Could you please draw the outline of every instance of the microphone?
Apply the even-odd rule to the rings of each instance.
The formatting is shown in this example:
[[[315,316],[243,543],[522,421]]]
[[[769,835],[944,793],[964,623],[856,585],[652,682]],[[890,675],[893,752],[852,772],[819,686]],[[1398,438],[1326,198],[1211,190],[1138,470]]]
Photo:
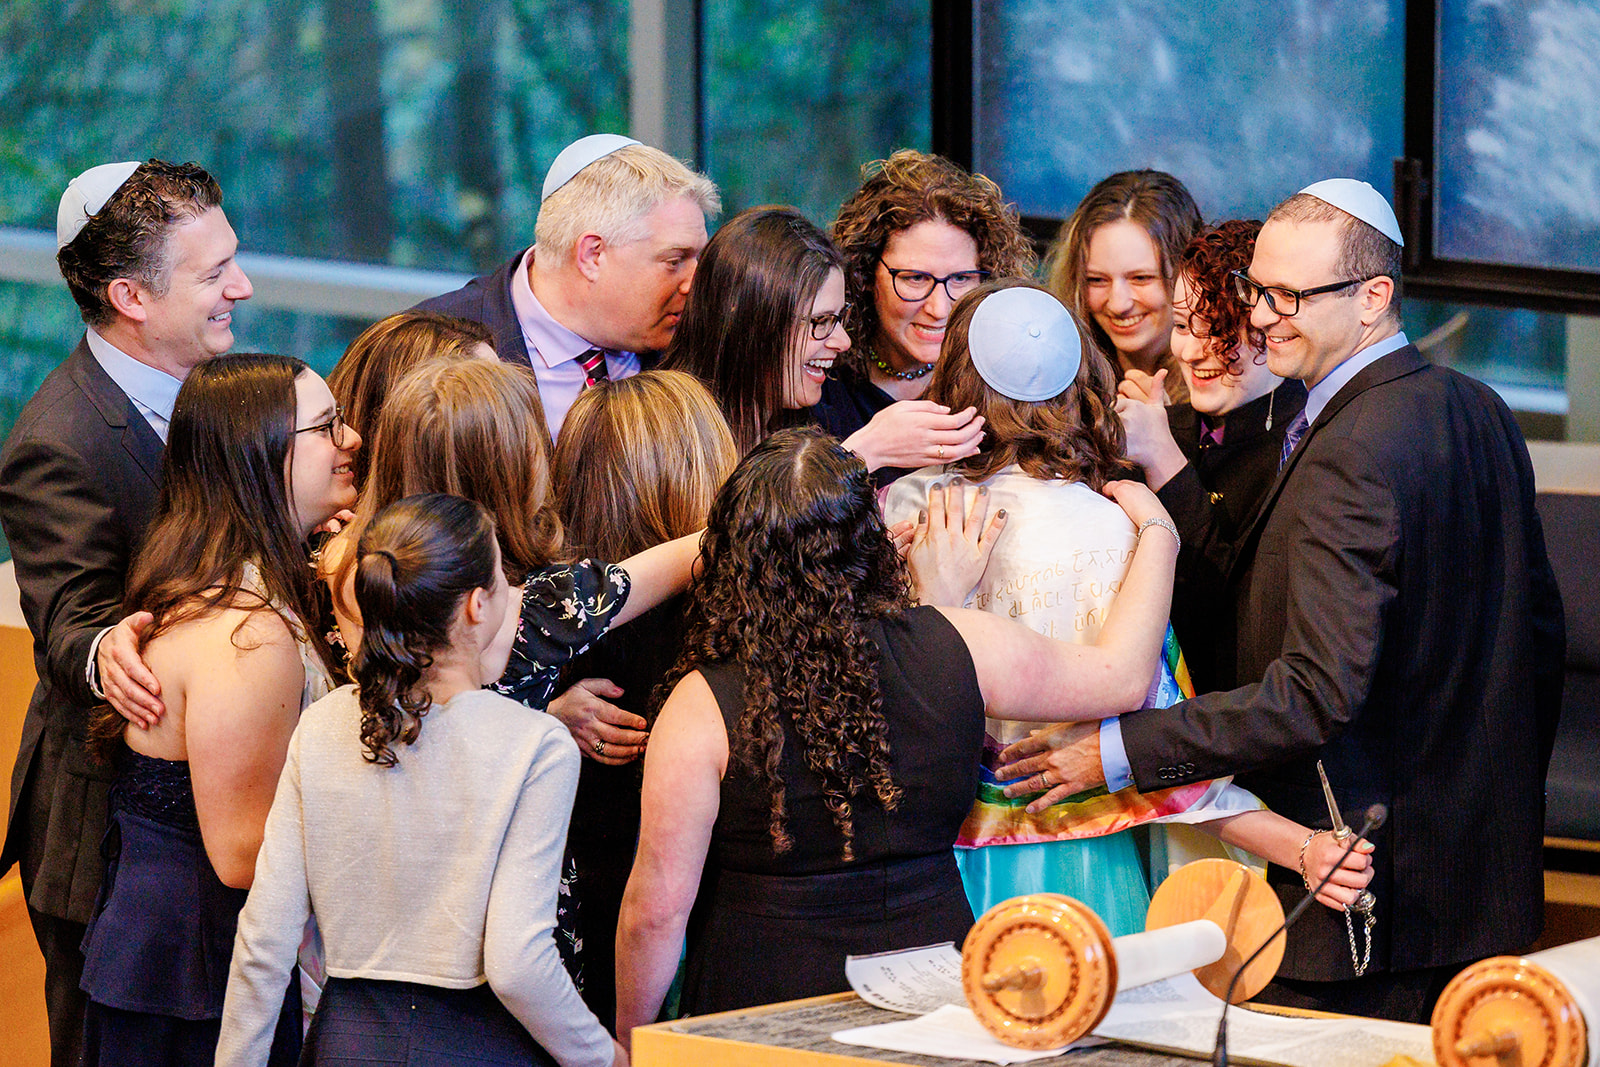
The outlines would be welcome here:
[[[1298,920],[1361,840],[1385,823],[1388,813],[1386,805],[1376,802],[1366,810],[1363,824],[1360,830],[1350,838],[1338,860],[1301,902],[1294,907],[1279,927],[1237,969],[1226,990],[1212,1058],[1213,1067],[1227,1067],[1227,1014],[1236,985],[1243,973],[1280,934],[1284,934]]]

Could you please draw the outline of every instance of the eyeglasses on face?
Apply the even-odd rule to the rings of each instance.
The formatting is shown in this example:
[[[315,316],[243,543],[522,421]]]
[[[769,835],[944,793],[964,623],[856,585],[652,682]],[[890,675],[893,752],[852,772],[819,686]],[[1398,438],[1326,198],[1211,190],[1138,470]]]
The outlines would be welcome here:
[[[319,433],[327,435],[335,447],[343,448],[346,441],[348,427],[342,417],[342,407],[337,407],[331,420],[311,426],[295,429],[294,433],[298,434],[307,433]]]
[[[1372,280],[1383,275],[1374,275],[1301,290],[1278,286],[1262,286],[1249,277],[1245,271],[1236,269],[1230,272],[1238,299],[1247,307],[1254,308],[1264,296],[1272,313],[1286,318],[1292,317],[1298,313],[1302,301],[1306,298],[1340,290]]]
[[[990,277],[991,271],[979,269],[955,272],[943,277],[938,277],[924,271],[892,268],[880,258],[879,262],[890,275],[894,290],[901,299],[910,302],[920,302],[930,297],[935,287],[942,284],[950,301],[955,301]]]
[[[840,326],[851,307],[851,303],[846,303],[836,312],[831,312],[808,317],[805,321],[809,323],[810,334],[813,339],[819,341],[826,340]]]

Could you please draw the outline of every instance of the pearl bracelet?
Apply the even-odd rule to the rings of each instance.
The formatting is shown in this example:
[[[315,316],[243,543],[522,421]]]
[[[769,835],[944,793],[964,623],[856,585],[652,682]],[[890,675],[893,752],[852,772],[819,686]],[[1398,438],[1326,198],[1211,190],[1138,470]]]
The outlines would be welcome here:
[[[1141,540],[1145,530],[1152,526],[1157,526],[1164,529],[1170,533],[1175,543],[1175,547],[1181,548],[1181,538],[1175,525],[1166,518],[1156,517],[1150,517],[1143,521],[1139,527],[1136,536],[1136,541]]]

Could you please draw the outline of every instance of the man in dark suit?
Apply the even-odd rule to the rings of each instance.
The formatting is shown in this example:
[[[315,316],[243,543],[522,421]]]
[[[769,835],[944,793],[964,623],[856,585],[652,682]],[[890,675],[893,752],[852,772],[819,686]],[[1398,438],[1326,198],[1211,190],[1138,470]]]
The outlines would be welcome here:
[[[77,1064],[82,1056],[84,999],[78,987],[83,965],[80,944],[100,886],[110,768],[93,762],[85,750],[85,729],[96,704],[96,658],[105,633],[119,624],[127,568],[157,501],[164,438],[179,385],[191,368],[232,346],[232,306],[251,295],[251,286],[235,259],[237,241],[221,209],[221,190],[199,166],[152,161],[98,166],[74,179],[63,197],[58,218],[58,263],[87,325],[85,337],[24,407],[0,452],[0,519],[13,553],[24,613],[33,636],[38,684],[28,708],[12,780],[10,812],[0,872],[19,862],[29,915],[46,962],[46,997],[54,1065]]]
[[[712,182],[663,152],[619,135],[597,134],[576,141],[559,154],[547,174],[535,228],[536,243],[487,276],[476,278],[460,290],[424,301],[419,308],[473,320],[491,327],[500,359],[532,367],[538,384],[547,425],[554,439],[576,395],[590,382],[635,374],[668,345],[682,312],[706,237],[706,217],[720,211],[720,198]]]
[[[1526,948],[1541,930],[1543,786],[1561,694],[1565,623],[1534,506],[1534,481],[1525,444],[1505,404],[1483,384],[1425,362],[1399,329],[1397,294],[1401,234],[1386,200],[1364,183],[1340,179],[1313,185],[1273,210],[1239,290],[1267,339],[1269,367],[1308,386],[1306,409],[1290,431],[1286,459],[1230,569],[1239,627],[1237,678],[1259,681],[1087,729],[1049,731],[1013,747],[1010,775],[1033,775],[1013,788],[1018,794],[1050,786],[1050,800],[1102,782],[1150,790],[1232,773],[1274,810],[1311,827],[1331,825],[1314,764],[1322,759],[1344,813],[1355,824],[1374,802],[1388,806],[1388,823],[1373,836],[1376,904],[1368,965],[1364,915],[1313,907],[1290,936],[1284,962],[1266,1000],[1424,1022],[1443,984],[1469,960]],[[1271,867],[1268,875],[1287,904],[1303,896],[1302,871]]]

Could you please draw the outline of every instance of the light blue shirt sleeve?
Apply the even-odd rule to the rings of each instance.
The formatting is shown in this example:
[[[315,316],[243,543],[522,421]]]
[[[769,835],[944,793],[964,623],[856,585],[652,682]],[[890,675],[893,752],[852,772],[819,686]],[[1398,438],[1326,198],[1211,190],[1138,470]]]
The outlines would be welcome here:
[[[1101,721],[1099,731],[1101,762],[1108,792],[1115,792],[1133,784],[1131,765],[1128,759],[1120,727],[1120,717],[1114,716]]]

